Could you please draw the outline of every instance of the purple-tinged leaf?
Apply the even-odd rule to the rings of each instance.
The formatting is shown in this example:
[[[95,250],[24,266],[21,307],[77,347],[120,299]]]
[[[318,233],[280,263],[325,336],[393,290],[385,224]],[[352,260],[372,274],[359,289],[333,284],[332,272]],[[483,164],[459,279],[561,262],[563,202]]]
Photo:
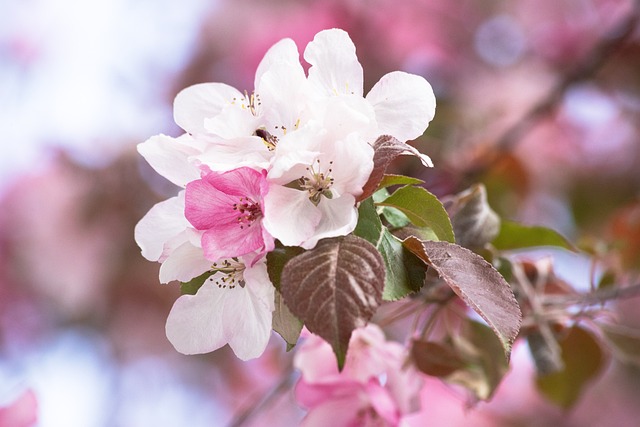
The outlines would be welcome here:
[[[588,382],[592,380],[602,370],[604,359],[604,354],[598,342],[592,333],[578,327],[573,327],[563,333],[559,341],[562,351],[562,357],[565,368],[560,371],[544,375],[539,375],[536,380],[537,387],[547,398],[564,408],[569,408],[578,400]]]
[[[286,304],[294,315],[302,321],[310,331],[322,337],[331,345],[336,355],[339,369],[343,367],[350,338],[353,330],[366,325],[381,303],[385,279],[384,261],[375,247],[364,239],[351,235],[321,240],[314,249],[305,252],[289,260],[282,271],[280,290]]]
[[[409,250],[434,269],[438,274],[466,304],[476,311],[480,315],[499,338],[508,359],[512,345],[518,333],[522,319],[521,311],[510,286],[492,265],[476,254],[460,246],[446,242],[422,241],[416,237],[410,236],[402,242]]]
[[[438,377],[446,377],[456,371],[465,368],[465,361],[459,357],[456,349],[449,345],[432,341],[415,340],[412,344],[411,351],[411,356],[417,368],[422,372],[428,375]]]
[[[429,157],[421,153],[416,149],[410,145],[400,141],[392,136],[386,135],[381,135],[375,142],[373,146],[374,150],[374,167],[368,180],[363,188],[363,192],[358,198],[358,202],[369,197],[377,190],[380,183],[383,179],[387,168],[392,161],[400,155],[410,154],[418,157],[423,164],[428,167],[433,166]]]
[[[500,229],[500,218],[488,204],[485,186],[481,184],[476,184],[468,189],[449,197],[445,198],[442,202],[449,214],[456,238],[456,243],[462,246],[470,248],[481,248],[487,243],[491,242],[498,234]]]

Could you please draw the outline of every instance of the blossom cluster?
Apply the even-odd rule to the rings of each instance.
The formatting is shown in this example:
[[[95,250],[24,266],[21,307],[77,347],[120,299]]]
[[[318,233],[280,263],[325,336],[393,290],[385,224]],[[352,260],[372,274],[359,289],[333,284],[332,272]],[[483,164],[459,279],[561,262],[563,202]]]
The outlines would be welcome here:
[[[269,49],[257,69],[252,93],[242,92],[223,83],[203,83],[186,88],[177,95],[174,104],[174,120],[186,133],[176,138],[159,134],[140,144],[137,150],[156,171],[181,188],[177,196],[156,204],[136,226],[135,236],[145,258],[161,263],[160,282],[185,281],[204,276],[204,282],[195,295],[182,295],[174,304],[166,324],[167,337],[178,351],[189,354],[209,352],[228,344],[239,358],[245,360],[261,356],[271,332],[275,292],[267,271],[266,256],[278,244],[312,249],[321,239],[349,235],[358,222],[358,198],[374,167],[373,141],[380,135],[390,135],[401,141],[415,139],[423,133],[435,112],[435,99],[430,84],[422,77],[398,71],[384,75],[364,97],[363,70],[357,58],[354,44],[344,30],[332,29],[318,33],[302,54],[310,66],[306,74],[294,41],[283,39]]]

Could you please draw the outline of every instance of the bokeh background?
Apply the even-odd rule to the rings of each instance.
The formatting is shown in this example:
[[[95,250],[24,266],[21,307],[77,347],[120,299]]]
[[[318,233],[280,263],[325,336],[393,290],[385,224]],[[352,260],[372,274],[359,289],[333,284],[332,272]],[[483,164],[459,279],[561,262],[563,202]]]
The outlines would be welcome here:
[[[281,374],[290,370],[292,356],[276,335],[262,358],[248,363],[239,362],[227,348],[208,355],[186,357],[175,352],[164,336],[164,320],[179,291],[178,286],[158,284],[158,265],[143,260],[133,240],[133,226],[153,204],[177,192],[137,156],[134,145],[159,132],[175,136],[181,133],[172,120],[172,99],[180,89],[199,82],[218,81],[252,91],[254,70],[268,47],[283,37],[293,37],[301,51],[317,31],[338,26],[350,33],[365,71],[365,92],[385,73],[402,69],[428,78],[439,100],[436,118],[416,146],[433,158],[436,168],[426,171],[410,159],[394,167],[424,179],[429,190],[442,197],[479,181],[486,184],[493,208],[506,218],[553,227],[591,251],[591,257],[551,250],[531,256],[554,255],[558,274],[578,288],[588,288],[593,256],[605,259],[618,278],[634,282],[640,262],[640,34],[638,3],[632,0],[153,0],[0,0],[0,375],[0,426],[59,427],[153,426],[296,425],[303,415]],[[537,394],[532,385],[532,363],[524,345],[515,347],[512,370],[493,400],[468,409],[464,397],[431,379],[423,395],[424,419],[434,426],[476,425],[543,426],[635,425],[640,415],[640,372],[636,365],[613,358],[571,411],[562,411]],[[611,305],[611,313],[622,323],[640,328],[639,299],[629,298]],[[264,407],[256,416],[248,408]]]

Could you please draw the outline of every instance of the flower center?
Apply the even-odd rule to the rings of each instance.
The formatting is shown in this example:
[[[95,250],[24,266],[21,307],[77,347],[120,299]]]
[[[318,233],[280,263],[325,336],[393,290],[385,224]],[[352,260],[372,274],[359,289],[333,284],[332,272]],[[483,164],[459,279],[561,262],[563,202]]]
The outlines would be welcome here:
[[[263,142],[269,151],[274,151],[278,142],[278,137],[269,133],[266,129],[260,128],[254,132],[254,135],[258,136],[262,138]]]
[[[240,197],[239,202],[233,204],[233,210],[239,213],[236,219],[237,222],[242,230],[245,226],[250,227],[254,222],[262,217],[262,212],[259,203],[256,202],[247,197]]]
[[[227,289],[225,288],[233,289],[237,286],[244,287],[246,283],[243,276],[245,265],[235,259],[227,259],[219,263],[213,263],[212,267],[212,271],[214,274],[219,272],[223,274],[222,278],[216,279],[214,283],[220,288]],[[214,281],[213,276],[207,280]]]
[[[334,181],[334,179],[330,176],[332,171],[331,166],[334,161],[329,161],[329,167],[326,172],[322,172],[320,159],[305,169],[307,170],[307,176],[302,176],[298,181],[301,189],[307,191],[309,194],[309,200],[316,206],[320,203],[322,195],[328,199],[333,199],[333,194],[330,189]]]
[[[258,116],[259,114],[258,110],[261,105],[259,94],[253,93],[250,96],[245,89],[244,96],[239,99],[235,97],[232,100],[231,104],[239,103],[240,107],[244,110],[248,110],[253,116]]]

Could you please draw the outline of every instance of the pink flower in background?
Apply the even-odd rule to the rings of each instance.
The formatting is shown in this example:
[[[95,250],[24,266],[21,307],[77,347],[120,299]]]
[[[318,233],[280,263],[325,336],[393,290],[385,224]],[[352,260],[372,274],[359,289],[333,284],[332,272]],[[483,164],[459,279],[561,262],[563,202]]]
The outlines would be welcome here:
[[[0,407],[0,427],[27,427],[36,425],[38,417],[38,405],[35,393],[31,390],[27,390],[7,406]]]
[[[211,276],[206,279],[195,295],[184,295],[177,299],[167,319],[166,332],[169,340],[179,352],[186,354],[204,353],[214,351],[228,343],[236,355],[243,360],[259,357],[266,347],[270,336],[274,306],[274,287],[269,279],[264,259],[251,266],[248,261],[253,257],[228,259],[213,264]]]
[[[302,423],[306,426],[317,426],[326,425],[326,420],[330,418],[335,426],[401,425],[403,417],[418,410],[420,405],[417,399],[423,383],[421,376],[410,366],[405,366],[406,350],[401,344],[386,341],[382,329],[370,323],[367,327],[355,330],[351,339],[343,372],[338,372],[334,355],[329,344],[316,336],[310,336],[299,349],[293,363],[303,373],[296,387],[296,399],[304,406],[310,409]]]
[[[185,217],[198,230],[203,231],[201,242],[205,257],[211,261],[244,255],[256,251],[258,257],[274,249],[274,238],[262,227],[263,209],[263,199],[269,190],[265,171],[259,172],[247,167],[243,167],[222,173],[214,172],[205,173],[201,179],[191,182],[186,186],[185,205]]]

